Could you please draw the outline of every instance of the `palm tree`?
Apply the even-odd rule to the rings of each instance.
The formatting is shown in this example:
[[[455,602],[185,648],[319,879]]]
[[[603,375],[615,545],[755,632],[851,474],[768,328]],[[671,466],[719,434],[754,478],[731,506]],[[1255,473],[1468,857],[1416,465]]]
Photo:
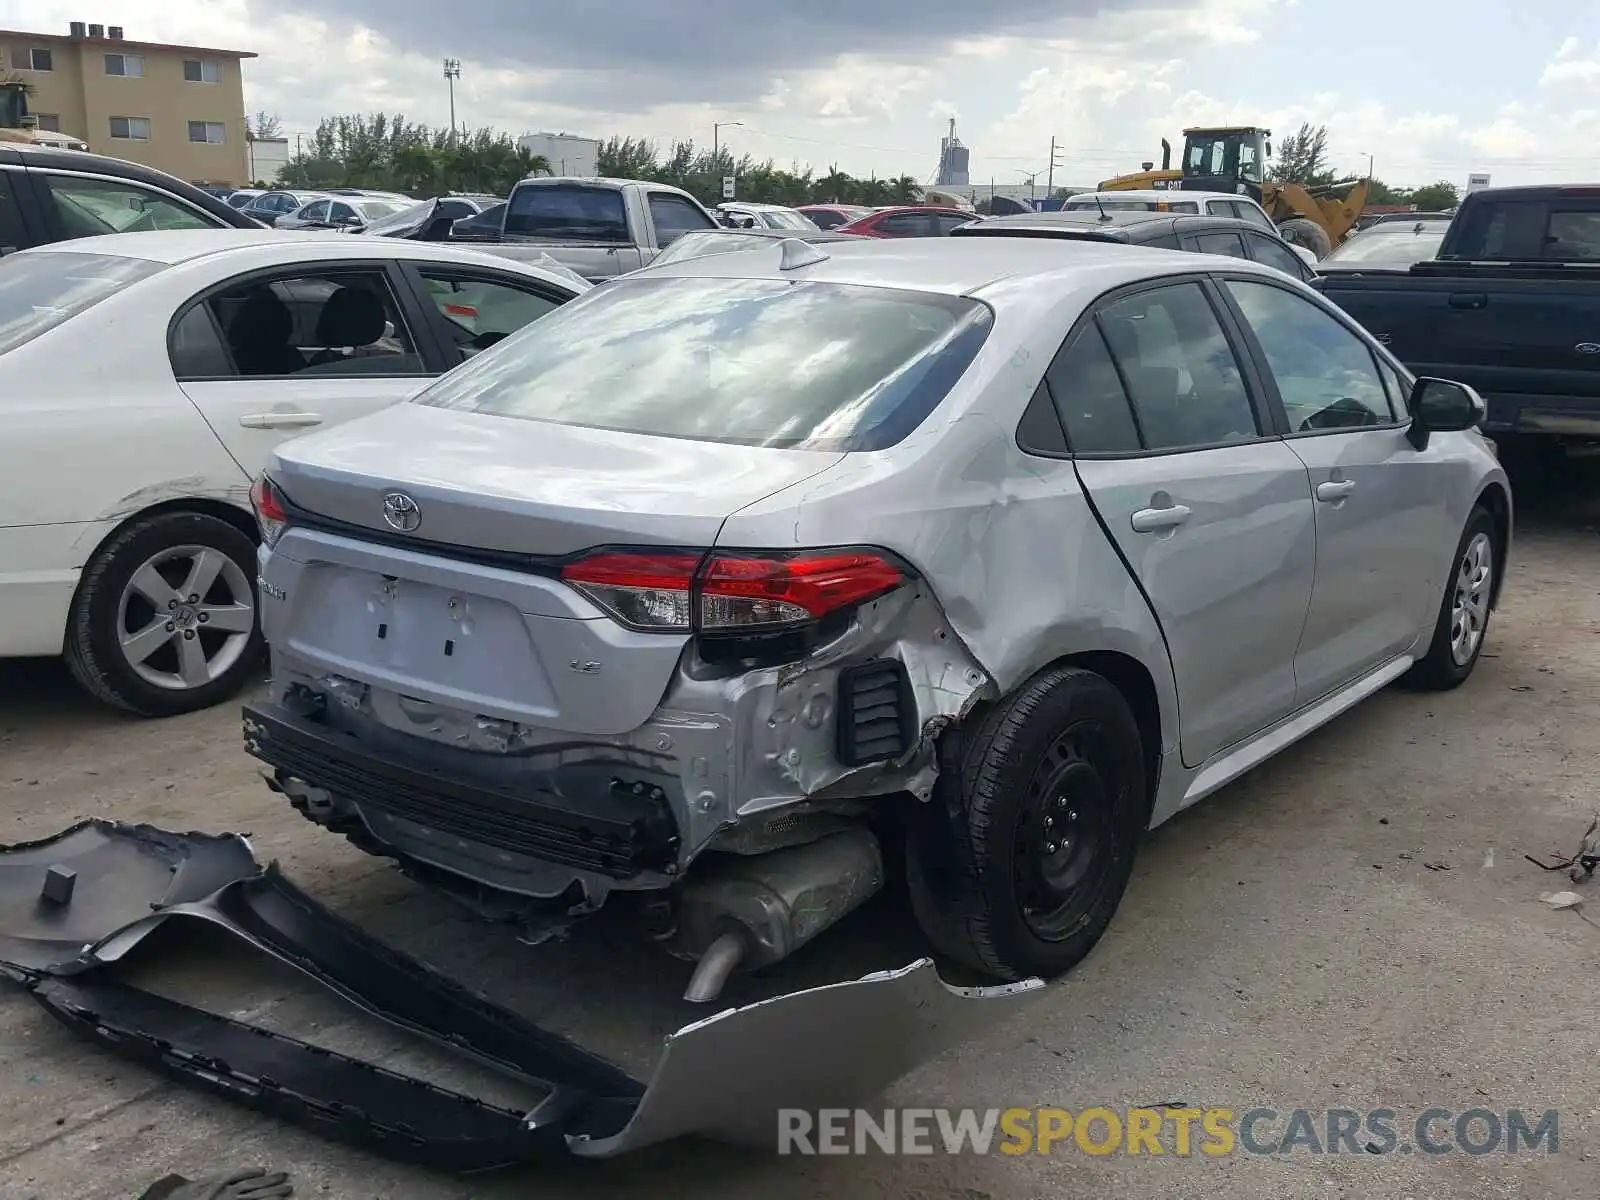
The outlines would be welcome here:
[[[915,178],[908,175],[903,175],[889,182],[894,203],[903,204],[915,204],[923,198],[923,189],[921,185]]]

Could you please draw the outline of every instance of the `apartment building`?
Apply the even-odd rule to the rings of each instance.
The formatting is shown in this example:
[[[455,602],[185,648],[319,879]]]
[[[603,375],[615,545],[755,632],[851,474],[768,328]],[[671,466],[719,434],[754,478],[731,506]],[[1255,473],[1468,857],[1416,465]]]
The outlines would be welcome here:
[[[27,109],[39,128],[80,137],[94,151],[145,164],[193,182],[241,186],[250,182],[241,68],[242,60],[257,57],[252,52],[128,40],[120,27],[73,21],[65,35],[0,30],[0,80],[15,79],[28,85]]]

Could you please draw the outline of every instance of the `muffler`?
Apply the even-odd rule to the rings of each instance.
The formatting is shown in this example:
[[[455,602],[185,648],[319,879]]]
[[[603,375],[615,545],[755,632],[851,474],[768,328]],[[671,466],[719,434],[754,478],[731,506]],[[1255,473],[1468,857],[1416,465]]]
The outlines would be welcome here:
[[[879,842],[866,826],[854,826],[813,842],[753,857],[727,855],[684,886],[669,947],[677,955],[698,961],[684,999],[700,1004],[715,1000],[736,969],[755,969],[781,960],[859,907],[883,887],[884,873]]]

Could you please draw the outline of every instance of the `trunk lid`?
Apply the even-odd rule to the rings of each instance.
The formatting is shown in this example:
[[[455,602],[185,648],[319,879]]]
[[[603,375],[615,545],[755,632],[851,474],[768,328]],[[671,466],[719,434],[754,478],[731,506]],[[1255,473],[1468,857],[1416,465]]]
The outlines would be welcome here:
[[[393,538],[397,529],[385,519],[384,496],[399,490],[414,500],[419,520],[407,540],[447,556],[455,548],[538,555],[563,555],[606,544],[711,547],[724,519],[734,511],[823,471],[840,460],[841,453],[752,447],[589,429],[404,403],[279,448],[270,471],[291,502],[311,513]]]
[[[377,712],[401,706],[406,722],[439,725],[443,709],[549,730],[605,737],[623,735],[650,719],[674,676],[687,634],[628,630],[558,578],[484,559],[490,554],[558,556],[605,545],[711,547],[728,514],[833,466],[841,453],[755,448],[604,431],[403,404],[279,448],[270,473],[290,503],[339,526],[291,528],[263,563],[263,629],[274,652],[275,668],[356,680],[389,695],[372,699]],[[399,531],[385,519],[385,496],[400,490],[410,497],[420,520],[413,531]]]

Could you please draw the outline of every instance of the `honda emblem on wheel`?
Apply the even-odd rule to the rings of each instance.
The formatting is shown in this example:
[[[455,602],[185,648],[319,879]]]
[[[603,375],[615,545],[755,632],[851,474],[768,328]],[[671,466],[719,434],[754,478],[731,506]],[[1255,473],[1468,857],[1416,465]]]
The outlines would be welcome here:
[[[408,533],[413,532],[420,526],[421,518],[419,506],[408,494],[396,491],[385,495],[382,502],[384,519],[388,525],[399,532]]]

